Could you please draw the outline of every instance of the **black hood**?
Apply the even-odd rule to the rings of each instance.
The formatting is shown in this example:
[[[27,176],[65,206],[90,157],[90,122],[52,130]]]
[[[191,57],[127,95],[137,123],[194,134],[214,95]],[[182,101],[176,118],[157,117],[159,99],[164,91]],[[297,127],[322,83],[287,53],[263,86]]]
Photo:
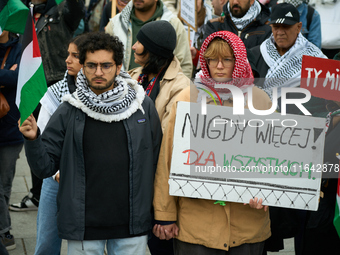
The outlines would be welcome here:
[[[14,45],[18,43],[19,39],[18,37],[9,37],[9,41],[5,43],[0,43],[0,50],[6,49],[10,46],[14,47]]]
[[[37,9],[38,9],[41,14],[43,15],[49,11],[52,7],[56,5],[56,4],[55,0],[47,0],[46,3],[42,4],[36,5],[37,8],[35,8],[34,7],[34,12],[35,14]],[[28,7],[30,7],[31,0],[23,0],[23,3]]]

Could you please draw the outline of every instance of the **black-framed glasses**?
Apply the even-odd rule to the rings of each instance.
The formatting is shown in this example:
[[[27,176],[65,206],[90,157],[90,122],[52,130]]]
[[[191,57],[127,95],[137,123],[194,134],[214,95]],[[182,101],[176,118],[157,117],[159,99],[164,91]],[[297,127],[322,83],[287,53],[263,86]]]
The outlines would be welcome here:
[[[218,63],[221,62],[224,68],[225,67],[230,67],[234,65],[235,58],[226,58],[222,59],[216,58],[217,59],[207,58],[206,60],[208,65],[213,68],[217,67]]]
[[[87,63],[84,67],[85,71],[90,74],[94,74],[97,70],[98,66],[99,66],[101,71],[105,74],[107,74],[111,72],[113,68],[112,67],[116,64],[106,63],[97,63],[99,64],[91,63]]]

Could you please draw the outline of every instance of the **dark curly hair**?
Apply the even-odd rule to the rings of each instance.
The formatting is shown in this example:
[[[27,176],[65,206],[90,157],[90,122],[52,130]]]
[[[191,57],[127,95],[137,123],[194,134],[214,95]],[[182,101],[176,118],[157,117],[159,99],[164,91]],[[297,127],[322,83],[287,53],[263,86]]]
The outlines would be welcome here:
[[[69,44],[72,43],[76,45],[78,50],[79,45],[83,43],[86,39],[86,35],[88,34],[85,33],[83,34],[81,34],[75,37],[71,38],[71,40],[69,40]]]
[[[172,56],[168,58],[165,58],[161,56],[153,54],[153,53],[149,51],[144,48],[144,51],[140,54],[143,55],[147,55],[145,54],[149,53],[149,58],[142,70],[142,73],[145,74],[158,74],[164,67],[167,68],[170,64],[174,57],[173,53]]]
[[[124,49],[123,44],[118,37],[110,35],[104,32],[92,32],[85,34],[86,38],[82,41],[78,47],[79,53],[79,63],[84,65],[86,58],[87,52],[94,52],[100,50],[104,50],[112,52],[114,61],[116,65],[121,65],[123,60],[124,53]]]

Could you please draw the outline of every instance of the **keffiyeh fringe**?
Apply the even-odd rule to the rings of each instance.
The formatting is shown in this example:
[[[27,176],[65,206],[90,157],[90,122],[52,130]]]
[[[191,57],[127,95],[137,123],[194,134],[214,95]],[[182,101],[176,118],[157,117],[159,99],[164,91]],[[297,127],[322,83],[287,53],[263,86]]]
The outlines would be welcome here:
[[[97,95],[88,87],[86,78],[82,71],[78,72],[77,81],[77,90],[71,95],[64,96],[63,100],[68,102],[72,105],[81,110],[89,116],[97,120],[108,122],[119,121],[128,118],[139,109],[144,113],[142,106],[143,101],[145,96],[143,88],[125,72],[121,71],[115,80],[116,86],[111,90],[105,92],[99,95]]]
[[[295,8],[296,6],[296,8],[304,2],[308,3],[308,1],[300,0],[280,0],[276,3],[280,4],[283,3],[289,3],[293,5]]]
[[[255,0],[253,4],[254,5],[251,5],[247,12],[243,17],[239,18],[233,17],[231,12],[230,9],[230,5],[228,1],[227,6],[230,16],[233,22],[237,28],[238,30],[242,30],[249,24],[254,21],[256,17],[260,14],[261,10],[261,6],[259,2],[256,0]]]
[[[263,88],[272,99],[272,87],[296,87],[300,86],[300,81],[299,79],[301,75],[302,58],[304,54],[305,55],[324,58],[326,57],[321,51],[318,47],[311,43],[300,33],[299,34],[294,44],[282,57],[278,52],[275,43],[273,35],[261,44],[260,49],[262,55],[266,63],[269,67],[267,73],[265,82]],[[281,95],[280,90],[278,90],[278,97],[282,96]]]
[[[228,100],[233,98],[233,97],[232,93],[228,90],[224,89],[224,90],[219,89],[215,89],[214,86],[209,85],[204,82],[201,78],[203,77],[203,72],[201,71],[196,74],[195,78],[194,83],[197,88],[202,88],[204,89],[206,87],[211,90],[213,89],[219,92],[218,93],[218,94],[222,101]],[[251,83],[252,84],[247,84],[240,87],[239,87],[242,91],[245,97],[247,96],[247,92],[249,87],[253,88],[251,87],[255,86]],[[200,103],[202,99],[202,96],[207,96],[207,92],[203,90],[199,89],[197,101],[197,103]],[[218,99],[216,94],[212,91],[211,95],[213,95],[215,100],[217,100]],[[224,83],[226,85],[233,85],[232,82],[226,82],[228,83]],[[223,83],[219,83],[216,84],[223,85]],[[246,104],[246,99],[245,101],[245,106]]]
[[[66,70],[66,72],[63,79],[49,87],[43,98],[40,101],[41,105],[47,110],[50,115],[52,115],[62,102],[62,97],[65,95],[70,94],[67,79],[68,73]]]

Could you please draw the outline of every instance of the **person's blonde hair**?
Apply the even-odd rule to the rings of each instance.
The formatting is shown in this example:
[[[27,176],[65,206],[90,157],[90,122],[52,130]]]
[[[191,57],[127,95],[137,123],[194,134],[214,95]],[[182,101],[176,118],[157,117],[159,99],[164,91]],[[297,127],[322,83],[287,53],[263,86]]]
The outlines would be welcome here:
[[[210,42],[204,54],[204,58],[208,58],[212,59],[230,57],[230,56],[234,56],[233,51],[227,42],[221,38],[217,37]]]

